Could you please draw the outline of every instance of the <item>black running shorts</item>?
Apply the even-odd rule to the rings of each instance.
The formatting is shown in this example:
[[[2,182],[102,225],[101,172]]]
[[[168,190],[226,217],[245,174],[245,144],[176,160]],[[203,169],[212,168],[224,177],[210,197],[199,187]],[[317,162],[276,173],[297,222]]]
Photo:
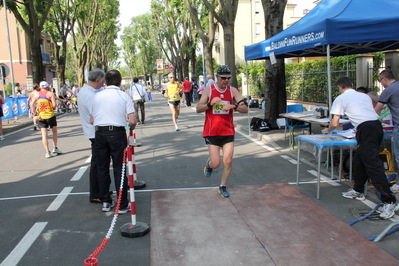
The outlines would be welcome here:
[[[222,147],[226,144],[234,141],[235,136],[234,135],[231,135],[227,136],[210,136],[204,137],[206,145],[213,145],[217,146]]]

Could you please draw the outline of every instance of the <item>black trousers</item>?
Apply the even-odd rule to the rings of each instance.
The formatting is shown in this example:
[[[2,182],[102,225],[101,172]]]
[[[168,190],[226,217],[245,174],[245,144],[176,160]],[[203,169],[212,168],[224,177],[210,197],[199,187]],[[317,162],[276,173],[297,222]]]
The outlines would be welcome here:
[[[93,138],[94,139],[90,139],[91,143],[91,155],[92,153],[91,161],[89,179],[89,184],[90,186],[89,191],[90,199],[99,199],[100,197],[98,181],[97,174],[98,176],[97,169],[97,149],[95,139]]]
[[[355,184],[353,190],[363,193],[364,191],[366,181],[370,178],[374,186],[381,194],[381,201],[385,203],[392,203],[396,202],[396,198],[392,193],[384,171],[383,163],[379,157],[380,146],[383,138],[383,129],[379,120],[369,121],[360,124],[357,128],[356,139],[358,143],[358,147],[355,154],[353,162],[354,172],[354,180]]]
[[[126,132],[124,131],[96,131],[95,136],[98,157],[97,158],[98,179],[100,191],[100,201],[111,203],[112,199],[109,193],[109,188],[111,183],[110,174],[110,160],[112,157],[113,169],[113,173],[115,186],[118,197],[120,193],[119,189],[120,189],[123,160],[124,151],[127,146],[127,141]],[[127,195],[128,187],[128,181],[125,174],[123,185],[121,205],[121,208],[125,208],[128,206],[129,202]]]
[[[191,105],[191,92],[184,92],[185,96],[186,104],[189,108]]]

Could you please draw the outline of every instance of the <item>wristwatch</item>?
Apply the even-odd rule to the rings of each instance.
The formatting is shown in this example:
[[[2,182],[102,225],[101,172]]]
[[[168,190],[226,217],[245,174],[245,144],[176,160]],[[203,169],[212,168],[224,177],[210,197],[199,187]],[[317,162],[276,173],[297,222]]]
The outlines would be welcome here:
[[[210,102],[208,102],[207,105],[208,108],[212,108],[213,106],[213,104],[212,106]]]

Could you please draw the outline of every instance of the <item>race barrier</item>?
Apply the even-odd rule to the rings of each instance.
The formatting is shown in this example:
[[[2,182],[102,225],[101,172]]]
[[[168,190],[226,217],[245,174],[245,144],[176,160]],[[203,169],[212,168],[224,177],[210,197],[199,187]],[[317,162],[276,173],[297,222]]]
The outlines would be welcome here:
[[[100,245],[88,258],[84,260],[84,266],[98,266],[98,260],[96,257],[100,254],[107,244],[112,234],[115,225],[117,220],[122,195],[123,183],[124,183],[126,164],[128,167],[128,173],[130,193],[130,202],[131,214],[132,222],[124,224],[120,227],[121,235],[132,238],[139,237],[146,235],[150,230],[149,223],[136,222],[136,210],[134,190],[135,184],[134,180],[137,179],[136,175],[136,168],[134,154],[134,147],[132,139],[133,135],[133,130],[130,130],[130,134],[129,143],[128,147],[124,150],[122,173],[121,180],[121,184],[119,190],[118,197],[115,209],[113,218],[109,229],[105,237]]]
[[[4,116],[1,119],[3,120],[8,119],[22,115],[27,114],[29,110],[27,101],[28,97],[23,97],[11,98],[3,99],[4,102],[2,106]]]

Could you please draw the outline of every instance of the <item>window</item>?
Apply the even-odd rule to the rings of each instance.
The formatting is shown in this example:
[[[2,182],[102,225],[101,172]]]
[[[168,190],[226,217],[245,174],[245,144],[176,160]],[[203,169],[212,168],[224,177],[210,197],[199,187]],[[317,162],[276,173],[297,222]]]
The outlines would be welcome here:
[[[259,2],[255,2],[255,14],[259,14],[259,13],[261,9],[261,3]]]
[[[255,33],[256,35],[260,35],[261,33],[261,27],[260,23],[256,23],[255,28]]]

